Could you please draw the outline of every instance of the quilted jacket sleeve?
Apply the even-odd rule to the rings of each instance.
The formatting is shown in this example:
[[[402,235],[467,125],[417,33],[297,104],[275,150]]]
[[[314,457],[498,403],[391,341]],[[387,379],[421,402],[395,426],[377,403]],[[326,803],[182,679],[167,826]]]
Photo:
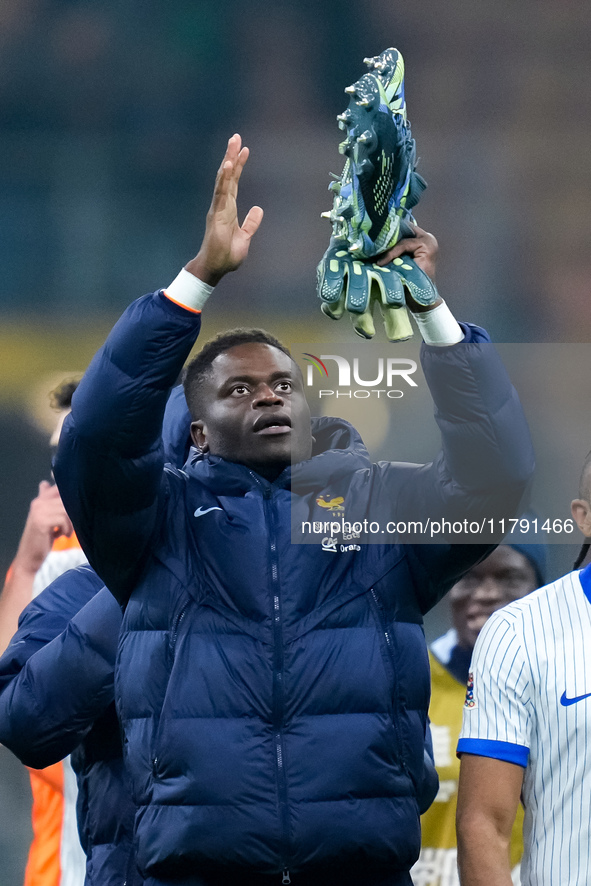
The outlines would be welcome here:
[[[90,563],[120,602],[126,601],[146,561],[150,545],[164,512],[166,485],[163,478],[164,452],[162,441],[162,422],[167,399],[199,332],[200,316],[174,304],[161,292],[138,299],[126,310],[93,360],[73,398],[72,409],[62,431],[54,472],[63,500]]]
[[[378,508],[404,522],[421,521],[423,535],[406,537],[408,558],[423,611],[428,609],[473,565],[485,557],[501,539],[500,526],[522,510],[534,471],[534,454],[528,427],[518,396],[488,335],[478,327],[468,326],[465,341],[450,347],[441,348],[422,346],[422,364],[435,407],[435,418],[441,432],[442,448],[433,463],[424,466],[381,464],[381,482],[377,484]],[[478,525],[479,532],[448,532],[443,521],[457,526]]]
[[[120,607],[90,567],[79,567],[65,573],[57,579],[22,612],[18,630],[0,661],[0,740],[28,766],[42,768],[63,758],[77,746],[114,698],[113,674],[121,616]]]
[[[422,347],[422,364],[435,407],[435,418],[441,432],[442,452],[436,468],[441,489],[450,483],[466,492],[466,505],[472,500],[472,509],[477,510],[475,495],[490,495],[492,507],[502,512],[515,510],[512,502],[519,503],[533,476],[534,454],[528,426],[517,394],[497,352],[485,332],[478,327],[470,326],[465,341],[448,348]],[[449,498],[450,490],[444,490],[443,494]]]

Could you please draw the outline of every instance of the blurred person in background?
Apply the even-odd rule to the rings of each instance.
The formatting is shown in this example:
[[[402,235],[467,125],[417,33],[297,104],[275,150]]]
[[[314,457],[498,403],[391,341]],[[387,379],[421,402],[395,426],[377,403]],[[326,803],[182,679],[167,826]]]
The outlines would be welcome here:
[[[38,496],[32,501],[18,548],[0,596],[0,653],[4,652],[17,628],[20,613],[53,579],[68,569],[86,561],[55,485],[41,481]],[[77,785],[70,759],[66,758],[44,769],[29,769],[32,794],[32,821],[33,837],[26,865],[24,886],[83,886],[86,860],[79,841],[76,816]],[[57,412],[56,426],[50,440],[52,450],[56,447],[64,418],[70,411],[72,395],[78,384],[77,380],[67,379],[50,394],[51,407]]]
[[[28,515],[15,557],[8,572],[0,597],[0,654],[4,651],[16,629],[19,615],[32,598],[60,573],[85,560],[56,486],[43,479],[39,485],[38,495],[31,503]],[[64,418],[70,411],[72,395],[77,386],[77,380],[67,379],[50,393],[50,404],[57,414],[56,425],[49,441],[52,452],[57,445]]]
[[[471,657],[478,634],[493,612],[530,593],[544,583],[546,571],[546,552],[543,544],[502,544],[482,562],[471,569],[450,591],[452,628],[432,643],[429,651],[432,691],[429,713],[435,762],[440,782],[439,791],[433,805],[422,817],[422,845],[420,858],[411,872],[415,886],[460,886],[457,868],[456,811],[460,763],[455,751],[460,731]],[[514,878],[518,875],[523,846],[521,832],[522,818],[520,814],[511,837],[511,857]]]
[[[51,765],[70,753],[78,787],[77,811],[78,831],[85,855],[85,886],[139,886],[143,881],[137,870],[133,837],[135,809],[123,763],[120,729],[114,705],[114,667],[122,615],[120,606],[88,564],[66,570],[30,602],[20,616],[17,631],[0,660],[0,741],[27,765],[35,768],[31,773],[42,780],[63,764]],[[163,431],[166,459],[181,466],[188,455],[190,419],[182,387],[173,390],[166,411]],[[64,862],[62,853],[60,883],[72,886],[76,870]],[[39,869],[37,884],[52,884],[52,869],[47,866]],[[44,824],[50,831],[59,820],[59,804],[52,817],[49,803]],[[54,794],[60,795],[58,779],[45,779],[54,785]],[[48,833],[40,832],[39,842],[46,846]]]

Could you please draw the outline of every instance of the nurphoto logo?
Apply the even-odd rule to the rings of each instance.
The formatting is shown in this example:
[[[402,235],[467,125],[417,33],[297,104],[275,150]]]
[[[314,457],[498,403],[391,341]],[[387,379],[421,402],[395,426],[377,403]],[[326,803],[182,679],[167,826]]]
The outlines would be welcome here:
[[[417,370],[417,362],[409,358],[381,357],[374,361],[374,366],[369,377],[362,378],[359,363],[359,357],[355,357],[352,361],[338,354],[322,354],[318,356],[304,351],[303,358],[307,362],[306,383],[307,387],[315,387],[315,370],[320,377],[320,382],[328,386],[318,390],[319,399],[331,397],[342,397],[360,399],[367,399],[371,397],[395,399],[401,399],[409,388],[417,387],[417,382],[411,377]],[[367,365],[364,369],[364,375],[368,372]],[[333,361],[328,368],[327,361]]]

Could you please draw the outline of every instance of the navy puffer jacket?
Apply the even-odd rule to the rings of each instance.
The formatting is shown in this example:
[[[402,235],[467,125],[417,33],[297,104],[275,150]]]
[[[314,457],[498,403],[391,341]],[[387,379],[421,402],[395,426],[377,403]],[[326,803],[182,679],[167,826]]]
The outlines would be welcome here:
[[[199,321],[158,294],[135,302],[119,322],[75,394],[72,416],[63,434],[55,472],[61,491],[90,561],[122,601],[129,597],[120,640],[115,695],[125,735],[125,756],[137,804],[138,863],[150,882],[188,884],[246,882],[255,874],[296,884],[336,876],[340,883],[399,883],[418,856],[420,843],[418,796],[423,776],[423,753],[429,693],[429,670],[421,617],[489,547],[478,546],[370,544],[326,550],[320,545],[291,544],[291,509],[318,520],[317,498],[345,497],[368,515],[386,499],[436,516],[444,503],[468,516],[517,508],[531,474],[533,458],[527,429],[515,394],[493,349],[469,344],[483,336],[468,328],[466,345],[425,349],[424,368],[437,405],[445,452],[431,466],[372,464],[356,432],[340,420],[321,419],[313,432],[322,451],[270,483],[243,466],[212,457],[198,458],[185,471],[163,470],[158,428],[164,401],[197,332]],[[464,463],[458,454],[468,439],[475,456]],[[111,551],[119,539],[118,558]]]
[[[40,769],[57,762],[70,753],[78,784],[77,810],[80,840],[87,858],[85,883],[90,886],[139,886],[143,881],[137,870],[134,842],[134,808],[129,781],[123,769],[120,733],[114,703],[114,669],[118,635],[121,623],[121,608],[90,566],[80,566],[65,573],[48,586],[21,614],[18,630],[0,661],[0,741],[30,767]]]

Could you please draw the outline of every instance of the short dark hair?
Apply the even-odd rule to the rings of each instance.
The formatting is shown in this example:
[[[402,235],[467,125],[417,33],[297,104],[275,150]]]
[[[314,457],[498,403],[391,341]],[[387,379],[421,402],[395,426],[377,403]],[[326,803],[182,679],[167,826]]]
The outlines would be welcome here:
[[[72,377],[66,379],[59,384],[55,389],[50,392],[49,397],[51,408],[57,411],[61,411],[70,408],[73,394],[80,382],[80,377]]]
[[[186,400],[193,419],[197,420],[201,415],[197,414],[201,409],[200,392],[204,379],[212,370],[212,364],[216,357],[236,346],[253,343],[258,344],[265,344],[278,349],[291,358],[291,354],[288,348],[274,336],[262,329],[240,327],[219,334],[207,343],[185,369],[183,379]]]

